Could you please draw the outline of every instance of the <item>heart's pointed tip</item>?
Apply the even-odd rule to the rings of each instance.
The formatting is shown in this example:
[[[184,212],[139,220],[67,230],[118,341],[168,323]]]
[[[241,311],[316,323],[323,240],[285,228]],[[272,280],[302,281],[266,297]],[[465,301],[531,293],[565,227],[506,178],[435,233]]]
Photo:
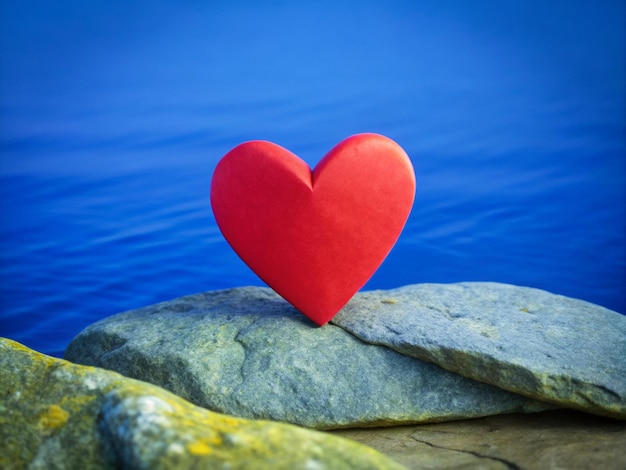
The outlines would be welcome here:
[[[323,320],[314,318],[314,317],[308,315],[301,312],[307,319],[311,321],[315,325],[310,325],[313,327],[320,328],[326,325],[330,322],[330,319],[325,319]]]
[[[332,315],[316,313],[312,313],[310,312],[306,313],[301,309],[297,309],[299,308],[294,306],[298,311],[312,323],[310,327],[320,328],[325,326],[330,323],[332,319],[338,312],[336,312]]]

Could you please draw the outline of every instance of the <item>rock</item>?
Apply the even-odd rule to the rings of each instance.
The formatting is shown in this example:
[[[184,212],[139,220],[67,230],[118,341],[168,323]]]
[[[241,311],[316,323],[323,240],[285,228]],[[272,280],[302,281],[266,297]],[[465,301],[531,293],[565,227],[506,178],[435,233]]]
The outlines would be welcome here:
[[[332,431],[336,435],[352,439],[375,449],[411,469],[473,468],[488,469],[584,469],[623,470],[626,466],[626,424],[620,421],[571,410],[560,410],[526,415],[515,414],[493,416],[471,420],[402,427]]]
[[[197,407],[158,387],[124,377],[113,372],[77,365],[37,353],[7,339],[0,339],[0,469],[122,468],[141,469],[205,468],[330,469],[340,468],[399,469],[400,465],[369,448],[341,438],[284,424],[259,421],[249,421],[222,415]]]
[[[495,283],[461,283],[448,285],[438,284],[419,284],[386,291],[370,291],[357,296],[334,318],[333,322],[368,343],[384,345],[404,354],[437,364],[458,374],[536,399],[601,415],[622,419],[626,419],[626,317],[597,305],[535,289]]]
[[[519,411],[539,411],[547,406],[446,371],[439,367],[398,353],[386,347],[366,344],[334,325],[318,327],[268,288],[250,287],[193,295],[109,317],[88,327],[70,343],[64,358],[78,363],[106,368],[128,376],[159,385],[196,404],[212,410],[241,417],[287,422],[318,429],[388,425],[459,419]]]

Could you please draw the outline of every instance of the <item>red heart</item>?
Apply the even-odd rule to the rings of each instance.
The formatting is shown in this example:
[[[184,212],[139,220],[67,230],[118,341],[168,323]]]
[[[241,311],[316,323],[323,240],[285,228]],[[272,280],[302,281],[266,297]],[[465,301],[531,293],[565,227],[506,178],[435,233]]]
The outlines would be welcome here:
[[[378,134],[358,134],[345,139],[332,149],[312,171],[305,162],[284,148],[266,141],[252,141],[241,144],[225,155],[215,168],[211,188],[211,202],[216,221],[225,238],[240,257],[256,274],[286,300],[320,326],[327,323],[371,277],[394,245],[408,218],[415,194],[415,177],[412,165],[404,150],[392,140]]]

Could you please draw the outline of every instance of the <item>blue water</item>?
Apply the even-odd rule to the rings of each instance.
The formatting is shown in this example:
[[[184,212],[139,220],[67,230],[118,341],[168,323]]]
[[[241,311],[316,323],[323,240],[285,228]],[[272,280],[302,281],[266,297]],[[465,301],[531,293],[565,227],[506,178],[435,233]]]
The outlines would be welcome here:
[[[417,170],[417,195],[412,215],[394,250],[365,288],[388,288],[419,282],[495,281],[535,287],[590,301],[626,314],[626,230],[625,5],[623,1],[379,1],[341,2],[166,1],[106,2],[19,0],[0,5],[0,334],[59,357],[71,339],[89,323],[118,312],[196,292],[245,285],[263,285],[232,252],[217,229],[208,201],[210,181],[216,162],[235,145],[250,139],[271,140],[302,156],[312,167],[335,143],[357,132],[376,132],[389,136],[405,148]]]

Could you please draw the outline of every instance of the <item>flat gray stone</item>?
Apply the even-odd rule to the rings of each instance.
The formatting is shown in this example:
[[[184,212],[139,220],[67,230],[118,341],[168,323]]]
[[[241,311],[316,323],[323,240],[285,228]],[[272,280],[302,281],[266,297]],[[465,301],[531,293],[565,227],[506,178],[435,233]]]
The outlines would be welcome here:
[[[412,470],[453,469],[534,470],[572,469],[587,470],[626,470],[626,422],[572,410],[562,409],[540,413],[499,415],[470,420],[384,428],[352,429],[329,431],[333,434],[348,438],[371,447],[388,456]]]
[[[457,284],[417,284],[391,290],[366,292],[356,297],[331,321],[368,343],[384,345],[402,353],[434,363],[458,374],[536,399],[619,419],[626,419],[626,316],[593,304],[536,289],[495,283],[461,283]]]
[[[88,327],[73,340],[66,351],[65,358],[77,363],[101,367],[163,387],[197,405],[216,411],[245,418],[266,419],[291,423],[321,429],[389,425],[461,419],[504,413],[545,410],[546,405],[449,372],[433,364],[400,354],[386,347],[366,344],[335,325],[316,326],[268,288],[247,287],[188,296],[109,317]]]

